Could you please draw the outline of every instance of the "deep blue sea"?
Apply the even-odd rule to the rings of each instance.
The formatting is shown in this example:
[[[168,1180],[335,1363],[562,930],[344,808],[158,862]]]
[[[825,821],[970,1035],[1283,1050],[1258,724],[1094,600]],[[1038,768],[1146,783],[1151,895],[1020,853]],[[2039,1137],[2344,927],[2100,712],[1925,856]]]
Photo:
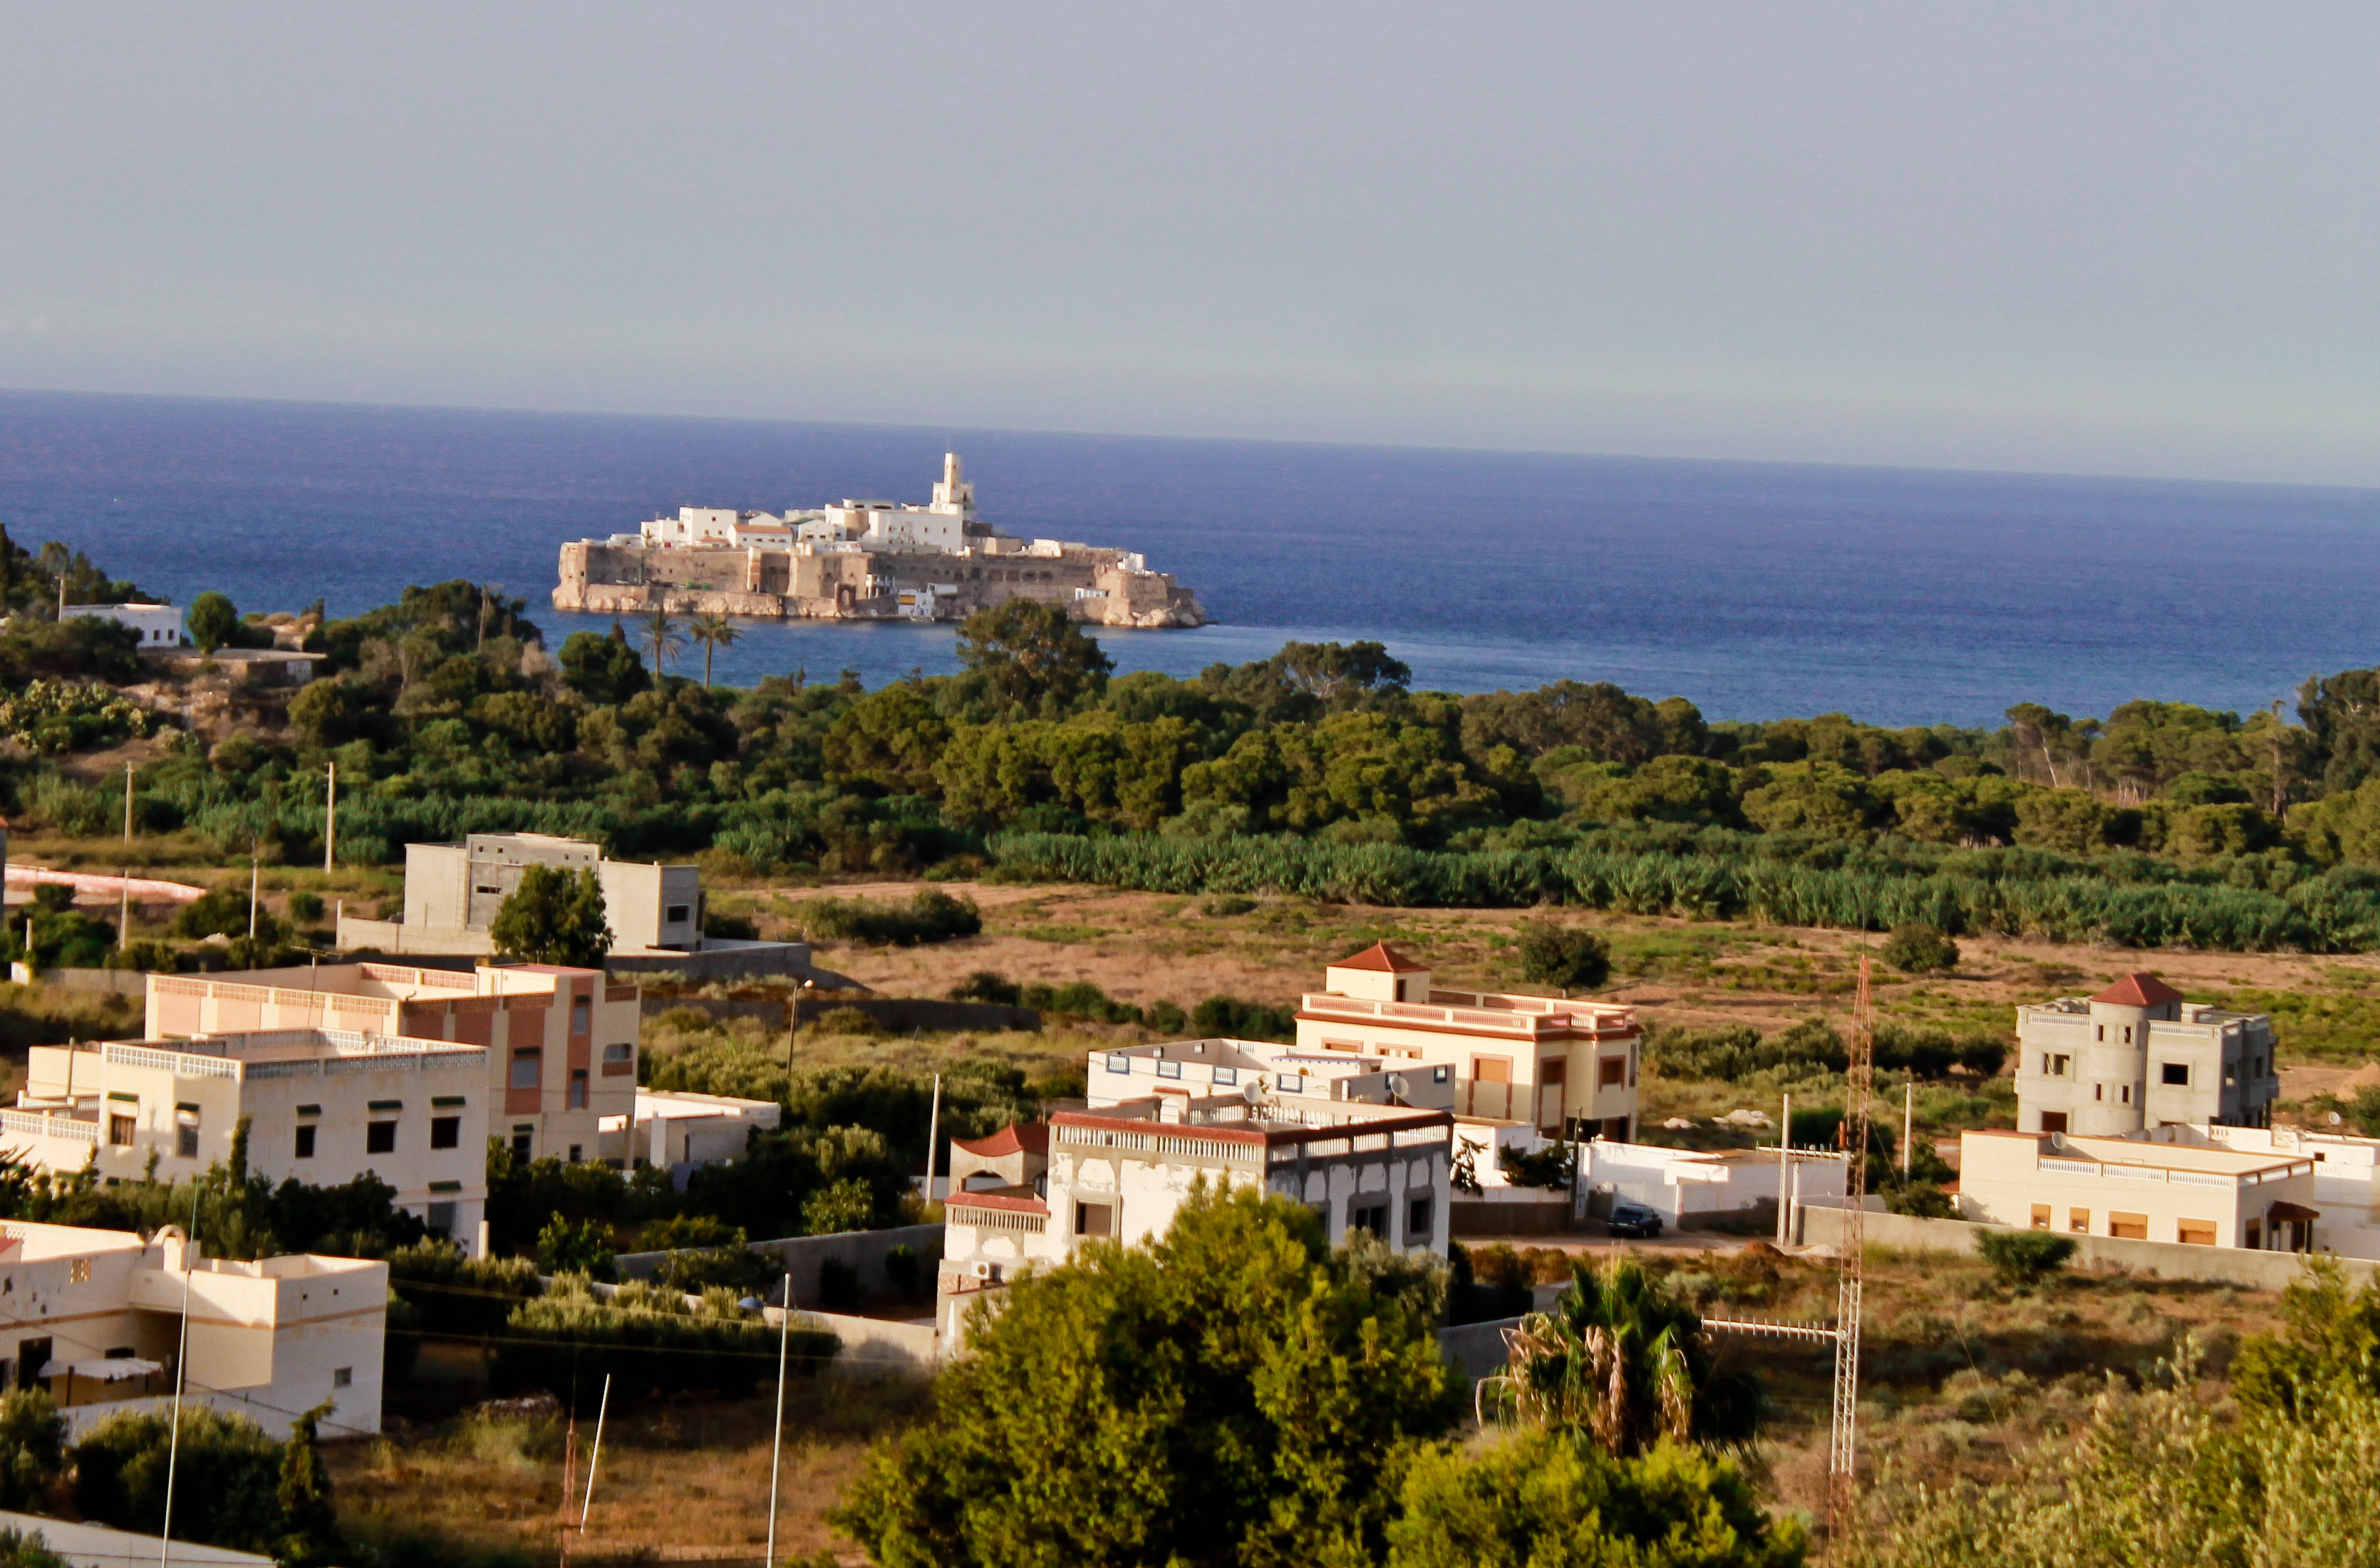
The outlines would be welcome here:
[[[2380,662],[2380,491],[1349,446],[0,392],[0,519],[22,543],[57,538],[174,603],[215,587],[247,609],[297,609],[319,597],[338,615],[390,600],[405,585],[468,575],[527,595],[549,636],[610,622],[551,610],[557,546],[690,503],[781,510],[856,495],[923,502],[947,446],[962,452],[985,517],[1010,532],[1133,547],[1196,589],[1217,624],[1196,632],[1098,633],[1122,667],[1176,672],[1268,656],[1285,640],[1378,638],[1413,667],[1417,685],[1464,692],[1527,688],[1557,678],[1611,681],[1653,698],[1682,694],[1716,719],[1845,712],[1880,724],[1990,723],[2021,699],[2093,716],[2133,696],[2191,701],[2241,711],[2289,694],[2307,675]],[[758,623],[718,661],[721,681],[856,669],[868,683],[954,667],[950,628]]]

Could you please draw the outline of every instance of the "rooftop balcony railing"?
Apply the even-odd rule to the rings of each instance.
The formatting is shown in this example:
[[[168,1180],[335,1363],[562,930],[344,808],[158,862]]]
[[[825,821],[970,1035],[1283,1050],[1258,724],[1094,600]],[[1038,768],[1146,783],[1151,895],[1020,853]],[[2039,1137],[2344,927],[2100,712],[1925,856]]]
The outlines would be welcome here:
[[[1315,1015],[1389,1024],[1412,1023],[1519,1038],[1533,1038],[1550,1033],[1623,1035],[1636,1031],[1633,1007],[1537,997],[1433,990],[1428,1003],[1396,1002],[1354,997],[1336,993],[1305,994],[1301,999],[1301,1010]]]

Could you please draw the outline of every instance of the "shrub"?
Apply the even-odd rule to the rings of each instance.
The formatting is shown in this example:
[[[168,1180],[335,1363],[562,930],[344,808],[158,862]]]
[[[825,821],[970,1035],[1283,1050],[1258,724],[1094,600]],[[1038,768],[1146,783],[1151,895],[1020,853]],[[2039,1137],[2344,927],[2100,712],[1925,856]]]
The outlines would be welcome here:
[[[874,945],[913,946],[978,935],[982,926],[980,911],[971,899],[952,896],[937,887],[921,888],[905,904],[862,899],[813,899],[800,905],[796,914],[811,936]]]
[[[200,1405],[186,1405],[181,1414],[174,1520],[176,1538],[241,1550],[272,1551],[283,1532],[278,1493],[283,1448],[252,1421]],[[123,1411],[102,1419],[72,1450],[74,1505],[84,1517],[115,1527],[152,1535],[162,1527],[172,1427],[166,1415]]]
[[[537,1254],[540,1270],[548,1274],[577,1272],[601,1278],[612,1277],[614,1250],[608,1228],[593,1221],[574,1222],[558,1212],[552,1217],[537,1237]]]
[[[2072,1238],[2042,1231],[1988,1230],[1977,1236],[1978,1253],[1991,1265],[1997,1277],[2004,1284],[2013,1286],[2034,1287],[2044,1283],[2064,1267],[2077,1249]]]
[[[1884,1194],[1887,1210],[1890,1212],[1912,1217],[1930,1219],[1955,1219],[1959,1217],[1955,1203],[1940,1186],[1927,1181],[1912,1181],[1888,1187]]]
[[[904,1244],[891,1249],[884,1260],[884,1269],[888,1283],[896,1293],[905,1298],[917,1297],[923,1275],[923,1261],[914,1248]]]
[[[1882,958],[1888,965],[1912,974],[1946,973],[1955,970],[1960,960],[1960,950],[1955,941],[1937,925],[1912,923],[1894,927],[1883,947]]]
[[[1529,983],[1559,986],[1565,990],[1594,990],[1603,985],[1609,976],[1609,947],[1593,932],[1583,928],[1534,921],[1522,923],[1519,943],[1523,979]]]
[[[707,1292],[699,1308],[689,1308],[683,1294],[637,1283],[621,1286],[608,1301],[599,1300],[583,1275],[558,1277],[551,1293],[514,1309],[496,1355],[497,1382],[511,1389],[542,1388],[566,1403],[576,1396],[590,1405],[607,1373],[615,1380],[615,1398],[705,1390],[733,1398],[746,1396],[774,1370],[780,1331],[736,1309],[724,1292]],[[838,1344],[831,1333],[795,1328],[790,1333],[791,1364],[804,1372],[814,1371],[834,1355]]]
[[[706,938],[754,941],[759,939],[759,928],[755,921],[747,916],[706,911],[703,921],[703,934]]]
[[[804,1234],[811,1235],[836,1234],[868,1229],[874,1222],[876,1207],[874,1193],[868,1183],[856,1177],[845,1177],[812,1192],[804,1202],[802,1213]]]
[[[1020,987],[995,971],[980,970],[973,972],[947,995],[951,1000],[997,1005],[1016,1006],[1020,1000]]]
[[[1293,1010],[1219,995],[1201,1001],[1189,1015],[1189,1028],[1198,1037],[1221,1037],[1285,1042],[1295,1038],[1295,1022]]]
[[[19,1389],[0,1396],[0,1509],[40,1512],[49,1485],[62,1471],[67,1425],[45,1389]]]
[[[325,912],[325,907],[322,897],[313,891],[301,889],[291,894],[287,901],[288,914],[296,921],[310,923],[321,920]]]
[[[854,1311],[862,1304],[864,1294],[858,1271],[853,1266],[833,1259],[827,1259],[820,1266],[819,1300],[825,1309],[837,1312]]]
[[[872,1015],[857,1007],[844,1006],[830,1009],[819,1017],[814,1026],[820,1033],[861,1037],[876,1037],[884,1033],[883,1028]]]

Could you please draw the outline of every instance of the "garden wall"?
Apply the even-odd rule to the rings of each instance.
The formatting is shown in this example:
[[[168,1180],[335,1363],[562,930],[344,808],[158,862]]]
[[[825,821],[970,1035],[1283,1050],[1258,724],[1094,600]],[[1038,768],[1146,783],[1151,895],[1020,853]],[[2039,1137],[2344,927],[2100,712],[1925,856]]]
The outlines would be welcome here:
[[[2306,1260],[2302,1255],[2074,1235],[2076,1268],[2130,1272],[2159,1278],[2228,1284],[2278,1291],[2303,1274]],[[1976,1253],[1978,1236],[1997,1227],[1966,1221],[1925,1219],[1870,1212],[1864,1218],[1864,1236],[1869,1245],[1968,1255]],[[1797,1239],[1803,1245],[1836,1245],[1842,1236],[1844,1214],[1840,1209],[1806,1205],[1800,1211]],[[2352,1283],[2371,1279],[2380,1263],[2360,1260],[2338,1260],[2346,1277]]]

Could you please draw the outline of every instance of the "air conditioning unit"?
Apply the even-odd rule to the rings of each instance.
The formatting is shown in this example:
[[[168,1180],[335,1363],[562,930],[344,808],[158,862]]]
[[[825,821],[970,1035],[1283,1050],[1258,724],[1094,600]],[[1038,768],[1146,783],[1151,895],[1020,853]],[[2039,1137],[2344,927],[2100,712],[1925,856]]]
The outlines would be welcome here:
[[[999,1277],[999,1264],[986,1260],[977,1260],[968,1264],[970,1276],[978,1282],[996,1283]]]

